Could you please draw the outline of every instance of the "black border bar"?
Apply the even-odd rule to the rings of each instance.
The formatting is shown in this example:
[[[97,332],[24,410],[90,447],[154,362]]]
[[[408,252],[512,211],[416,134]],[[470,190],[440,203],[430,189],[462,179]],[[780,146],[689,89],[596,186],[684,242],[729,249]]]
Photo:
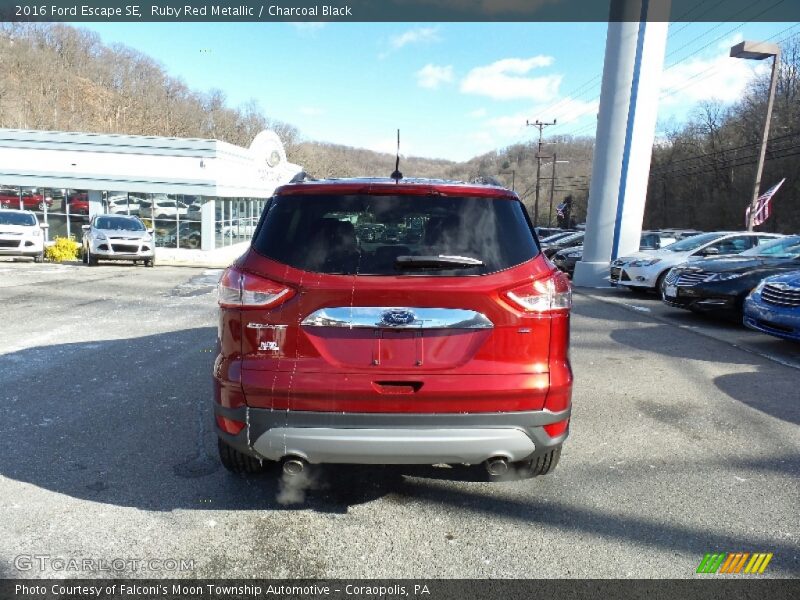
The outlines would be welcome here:
[[[3,0],[0,10],[0,20],[16,22],[309,22],[315,21],[332,22],[599,22],[635,20],[640,11],[626,11],[610,6],[627,0]],[[638,0],[629,1],[649,3],[651,14],[669,14],[663,19],[675,22],[800,22],[800,2],[796,0]]]
[[[7,600],[224,600],[305,599],[352,599],[363,600],[382,599],[455,600],[501,600],[549,598],[589,600],[623,598],[654,600],[669,600],[699,598],[714,600],[764,599],[781,600],[800,597],[800,579],[767,579],[752,575],[730,578],[713,575],[705,575],[683,580],[534,580],[443,580],[439,579],[423,580],[269,580],[265,579],[225,580],[158,579],[0,579],[0,598]]]

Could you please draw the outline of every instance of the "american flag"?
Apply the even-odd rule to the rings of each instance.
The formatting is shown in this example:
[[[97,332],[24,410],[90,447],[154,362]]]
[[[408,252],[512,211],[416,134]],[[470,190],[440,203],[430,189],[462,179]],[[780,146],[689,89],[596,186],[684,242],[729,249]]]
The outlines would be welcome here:
[[[772,198],[785,181],[785,178],[779,182],[757,198],[755,211],[753,219],[753,225],[758,226],[764,223],[769,217],[771,213],[770,208],[770,202]],[[745,220],[745,224],[749,225],[751,209],[749,205],[746,210]]]

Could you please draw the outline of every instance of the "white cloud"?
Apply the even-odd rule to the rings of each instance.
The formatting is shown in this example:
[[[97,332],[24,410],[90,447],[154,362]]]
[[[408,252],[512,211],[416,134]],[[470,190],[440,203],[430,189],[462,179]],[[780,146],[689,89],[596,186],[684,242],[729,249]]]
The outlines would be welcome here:
[[[361,147],[381,153],[396,155],[397,151],[397,137],[387,137],[380,139],[367,140],[362,144],[360,144]],[[405,140],[401,139],[401,143],[400,147],[401,151],[401,157],[411,155],[411,145]],[[401,172],[402,170],[402,162],[401,164]]]
[[[484,108],[479,108],[477,109],[472,111],[468,113],[468,116],[472,118],[479,119],[487,116],[487,110]]]
[[[552,56],[539,55],[527,59],[515,58],[502,59],[489,65],[473,68],[462,81],[460,88],[463,93],[481,95],[500,100],[519,99],[530,99],[538,101],[546,101],[556,97],[562,80],[562,75],[549,75],[537,77],[525,77],[532,69],[551,66],[554,60]]]
[[[305,116],[312,117],[320,116],[324,114],[325,110],[321,108],[317,107],[307,106],[301,106],[298,110],[299,113]]]
[[[725,39],[717,45],[718,49],[727,51],[733,46],[744,40],[743,32],[737,32],[730,37]]]
[[[390,44],[393,49],[398,50],[409,44],[428,43],[440,41],[439,31],[439,27],[420,27],[411,29],[390,38]]]
[[[294,22],[290,23],[299,33],[309,35],[314,35],[321,30],[327,25],[325,22]]]
[[[454,79],[453,68],[451,65],[443,66],[439,66],[431,64],[427,64],[421,69],[415,73],[418,85],[423,88],[436,89],[442,84],[447,83],[452,83]]]
[[[662,103],[669,104],[693,103],[703,101],[717,100],[726,103],[734,102],[740,99],[752,78],[758,74],[768,72],[770,64],[731,58],[727,54],[711,59],[697,59],[692,61],[679,63],[673,67],[664,71],[661,78]]]

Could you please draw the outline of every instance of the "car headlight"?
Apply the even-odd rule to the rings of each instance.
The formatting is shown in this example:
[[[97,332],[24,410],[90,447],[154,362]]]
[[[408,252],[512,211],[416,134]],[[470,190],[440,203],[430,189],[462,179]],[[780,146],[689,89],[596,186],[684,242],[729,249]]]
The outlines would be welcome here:
[[[106,238],[105,234],[97,234],[94,239],[96,240],[94,241],[108,241],[107,236]]]
[[[657,258],[653,259],[646,259],[636,260],[630,263],[630,266],[635,267],[645,267],[654,265],[660,262],[663,259]]]
[[[717,273],[712,276],[708,281],[723,281],[735,279],[743,276],[743,273],[737,273]]]

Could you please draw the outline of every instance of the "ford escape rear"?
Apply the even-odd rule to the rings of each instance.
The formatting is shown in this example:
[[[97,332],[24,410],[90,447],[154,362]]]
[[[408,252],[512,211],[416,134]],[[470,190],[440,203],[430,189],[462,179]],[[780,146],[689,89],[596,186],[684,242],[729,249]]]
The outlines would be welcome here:
[[[257,472],[266,461],[396,464],[485,463],[497,475],[512,463],[534,475],[548,473],[556,464],[570,424],[572,377],[568,356],[570,289],[568,280],[541,254],[524,207],[513,192],[497,187],[416,180],[340,180],[296,183],[279,188],[264,210],[249,251],[224,272],[219,285],[219,352],[214,367],[216,424],[222,463],[234,472]]]

